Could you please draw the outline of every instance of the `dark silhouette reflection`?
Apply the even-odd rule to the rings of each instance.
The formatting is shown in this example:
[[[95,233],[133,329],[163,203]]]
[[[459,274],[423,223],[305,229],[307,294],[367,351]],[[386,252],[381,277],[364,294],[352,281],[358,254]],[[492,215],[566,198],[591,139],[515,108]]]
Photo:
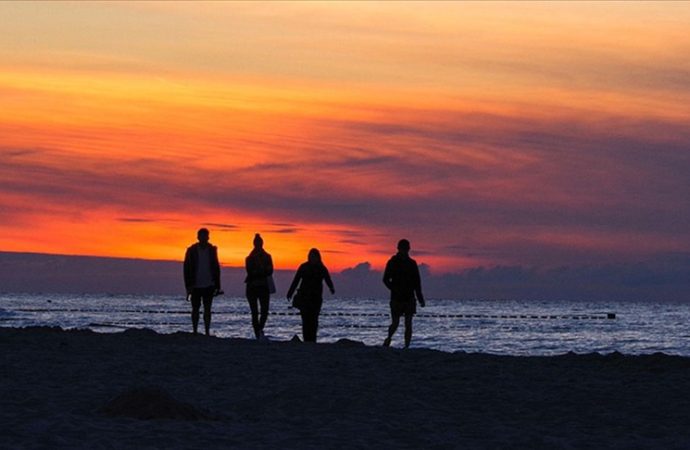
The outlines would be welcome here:
[[[183,269],[187,297],[192,302],[192,317],[193,333],[197,335],[200,307],[203,300],[204,307],[204,317],[205,334],[210,336],[211,310],[213,297],[222,293],[220,289],[220,266],[216,246],[210,244],[209,240],[210,234],[207,228],[200,228],[197,233],[198,242],[190,246],[186,251]]]
[[[253,242],[254,248],[245,260],[245,264],[247,275],[245,280],[246,286],[246,296],[250,307],[252,319],[252,324],[256,339],[260,339],[264,338],[263,330],[267,320],[269,308],[270,294],[275,291],[272,280],[273,266],[271,255],[264,250],[263,246],[264,242],[261,236],[257,233],[254,238]],[[259,305],[260,307],[260,317],[259,314]]]
[[[308,254],[308,261],[300,265],[297,271],[287,294],[288,301],[292,298],[294,293],[293,305],[299,309],[302,321],[303,339],[306,342],[316,342],[318,326],[318,320],[323,300],[323,286],[322,282],[325,281],[330,290],[331,294],[335,294],[334,287],[328,270],[322,261],[320,253],[318,249],[312,248]]]
[[[421,288],[421,281],[418,266],[415,260],[409,257],[410,245],[409,240],[403,239],[398,242],[398,253],[390,258],[385,268],[383,282],[391,292],[390,308],[391,312],[391,324],[388,330],[388,335],[384,342],[383,346],[389,346],[392,338],[399,325],[400,317],[404,315],[405,319],[405,348],[409,347],[412,336],[412,320],[416,310],[415,296],[423,308],[425,303]]]

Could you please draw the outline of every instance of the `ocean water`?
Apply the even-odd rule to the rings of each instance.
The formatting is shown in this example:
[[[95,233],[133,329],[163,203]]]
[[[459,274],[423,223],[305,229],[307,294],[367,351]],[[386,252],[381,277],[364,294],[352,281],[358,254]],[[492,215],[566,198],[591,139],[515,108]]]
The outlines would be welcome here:
[[[583,353],[598,352],[603,353],[646,354],[659,352],[690,357],[690,305],[680,303],[531,301],[430,299],[426,308],[419,308],[414,323],[413,346],[449,351],[479,352],[506,355],[552,355],[570,352]],[[65,328],[86,328],[101,332],[115,332],[130,328],[149,328],[161,333],[191,331],[190,306],[182,296],[71,295],[39,294],[0,294],[0,327],[59,326]],[[389,321],[387,300],[380,298],[341,299],[336,297],[325,299],[320,320],[319,342],[333,342],[344,338],[361,341],[368,345],[380,345],[385,337]],[[214,299],[212,334],[219,337],[253,338],[248,307],[245,298],[221,296]],[[285,298],[272,298],[269,318],[265,331],[271,340],[288,340],[296,334],[301,335],[301,322],[296,310],[290,308]],[[393,341],[393,346],[403,346],[403,328],[402,324]]]

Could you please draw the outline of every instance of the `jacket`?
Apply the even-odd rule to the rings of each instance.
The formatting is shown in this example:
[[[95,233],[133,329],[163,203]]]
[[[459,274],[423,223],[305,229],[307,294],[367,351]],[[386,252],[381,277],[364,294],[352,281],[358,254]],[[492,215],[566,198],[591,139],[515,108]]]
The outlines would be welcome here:
[[[273,265],[271,255],[264,250],[256,250],[255,248],[245,260],[245,266],[247,274],[245,282],[250,287],[268,286],[267,278],[273,274]]]
[[[323,293],[323,288],[322,281],[326,283],[332,292],[334,288],[328,269],[322,264],[315,264],[306,262],[301,264],[296,273],[288,292],[287,297],[292,297],[299,285],[299,292],[306,297],[308,302],[320,305],[322,301]]]
[[[200,244],[196,243],[189,247],[186,251],[183,268],[184,279],[186,290],[189,292],[194,287],[198,264],[198,253],[197,249]],[[221,287],[220,280],[220,266],[218,258],[217,247],[210,244],[209,245],[211,253],[211,271],[215,289],[219,291]]]
[[[406,255],[399,253],[390,258],[386,265],[383,276],[383,282],[391,292],[391,300],[402,301],[414,301],[415,295],[420,302],[424,303],[421,287],[421,281],[418,266],[415,260]]]

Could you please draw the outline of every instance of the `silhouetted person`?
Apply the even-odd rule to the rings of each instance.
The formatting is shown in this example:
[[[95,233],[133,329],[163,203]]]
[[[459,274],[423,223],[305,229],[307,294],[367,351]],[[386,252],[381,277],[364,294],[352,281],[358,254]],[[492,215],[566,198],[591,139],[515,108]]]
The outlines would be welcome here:
[[[306,342],[316,342],[318,326],[318,320],[323,300],[323,282],[325,281],[332,295],[336,293],[328,270],[322,261],[320,253],[318,249],[312,248],[308,254],[308,261],[300,265],[297,271],[287,294],[287,299],[290,300],[294,294],[299,297],[300,301],[299,309],[302,321],[303,339]]]
[[[211,310],[212,302],[214,295],[220,294],[220,266],[216,247],[209,243],[209,231],[205,228],[200,228],[197,233],[198,242],[190,246],[186,251],[184,263],[184,280],[188,298],[191,296],[193,333],[197,335],[200,307],[203,300],[204,307],[204,317],[205,334],[210,336]]]
[[[252,324],[256,338],[261,339],[264,335],[263,330],[267,320],[268,314],[270,297],[269,278],[273,273],[273,264],[271,255],[264,250],[262,237],[257,233],[254,238],[253,242],[254,248],[250,254],[245,258],[245,264],[247,276],[245,280],[246,286],[246,296],[250,307],[252,318]],[[259,304],[260,306],[260,318],[259,315]]]
[[[410,244],[408,240],[403,239],[398,242],[398,253],[391,258],[386,265],[382,281],[391,292],[390,308],[391,312],[391,324],[388,330],[388,336],[384,341],[384,346],[390,346],[391,340],[399,325],[400,317],[404,315],[405,319],[405,348],[409,347],[412,335],[412,322],[413,316],[416,312],[416,299],[423,308],[425,303],[421,288],[421,280],[417,262],[409,256]]]

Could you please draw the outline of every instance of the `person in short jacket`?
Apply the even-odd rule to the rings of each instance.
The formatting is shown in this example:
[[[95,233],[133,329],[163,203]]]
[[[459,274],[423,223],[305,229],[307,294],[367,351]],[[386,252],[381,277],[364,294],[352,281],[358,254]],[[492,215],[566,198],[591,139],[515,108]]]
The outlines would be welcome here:
[[[245,266],[247,274],[245,281],[246,285],[246,295],[250,308],[252,319],[252,324],[256,339],[261,339],[265,336],[263,331],[268,317],[270,297],[270,288],[269,284],[272,279],[273,269],[273,264],[271,256],[263,247],[264,243],[263,238],[257,233],[254,238],[253,243],[254,248],[245,260]],[[260,307],[260,317],[259,314],[259,305]]]
[[[389,346],[392,338],[398,327],[401,316],[405,316],[405,348],[409,347],[412,335],[412,320],[416,310],[416,302],[418,301],[422,307],[426,306],[421,287],[421,280],[418,266],[415,260],[409,256],[410,244],[407,239],[401,239],[398,243],[398,253],[390,258],[385,268],[383,276],[383,282],[390,291],[391,324],[388,330],[388,335],[384,342],[384,346]]]
[[[298,306],[302,320],[303,338],[305,342],[316,342],[318,326],[318,320],[323,300],[323,284],[324,280],[330,290],[331,294],[335,294],[334,286],[328,270],[322,261],[320,251],[313,247],[308,254],[308,261],[300,265],[297,271],[287,294],[288,301],[295,295],[299,296],[299,302]]]
[[[191,297],[192,309],[192,317],[193,333],[197,334],[200,307],[203,300],[204,310],[204,323],[206,336],[210,334],[211,310],[213,297],[219,293],[221,288],[220,279],[220,268],[217,247],[209,243],[210,232],[205,228],[200,228],[197,233],[198,242],[187,248],[183,265],[184,281],[188,299]]]

